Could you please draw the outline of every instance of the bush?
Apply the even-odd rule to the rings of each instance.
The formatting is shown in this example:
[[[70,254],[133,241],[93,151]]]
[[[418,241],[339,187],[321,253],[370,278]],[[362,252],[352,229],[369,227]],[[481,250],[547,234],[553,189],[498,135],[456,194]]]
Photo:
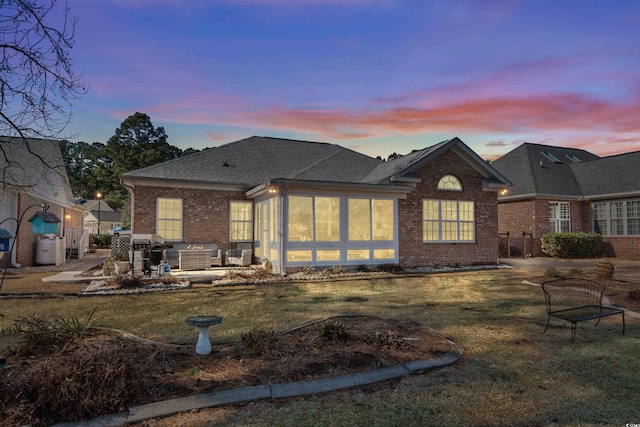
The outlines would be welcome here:
[[[103,249],[112,247],[111,246],[111,240],[112,236],[108,234],[91,234],[90,237],[90,243],[92,244],[96,244],[98,248]]]
[[[588,233],[581,232],[577,233],[547,233],[542,236],[541,241],[542,250],[547,256],[563,258],[578,258],[595,257],[602,253],[603,242],[602,237],[599,233]]]

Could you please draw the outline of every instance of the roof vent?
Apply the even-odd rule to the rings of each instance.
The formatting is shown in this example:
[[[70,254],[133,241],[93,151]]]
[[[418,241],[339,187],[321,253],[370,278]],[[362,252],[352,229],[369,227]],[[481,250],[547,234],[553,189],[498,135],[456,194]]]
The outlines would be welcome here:
[[[227,163],[226,158],[223,162],[222,166],[225,167],[229,167],[231,166]]]

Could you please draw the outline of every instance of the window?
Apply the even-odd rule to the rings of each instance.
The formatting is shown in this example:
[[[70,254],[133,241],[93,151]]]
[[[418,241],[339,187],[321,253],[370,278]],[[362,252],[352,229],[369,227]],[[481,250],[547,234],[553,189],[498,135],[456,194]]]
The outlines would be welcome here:
[[[287,262],[312,262],[312,250],[288,250],[287,253]]]
[[[436,200],[423,200],[423,240],[426,242],[471,242],[475,240],[475,209],[474,202],[468,201]]]
[[[370,250],[368,249],[351,249],[347,250],[347,260],[352,261],[365,261],[370,259]]]
[[[624,233],[623,203],[624,202],[613,202],[609,204],[610,222],[610,235],[623,235]]]
[[[182,199],[157,198],[157,217],[156,232],[166,240],[173,241],[182,241],[183,209],[183,203]]]
[[[373,240],[380,241],[389,241],[394,239],[394,205],[392,200],[373,199],[371,202],[372,204],[372,228]]]
[[[627,208],[626,210],[627,218],[627,235],[640,235],[640,200],[626,201]]]
[[[550,202],[549,205],[549,210],[550,232],[570,232],[570,203],[566,202]]]
[[[640,199],[628,200],[609,202],[599,202],[592,205],[593,212],[594,230],[603,235],[613,236],[628,235],[640,235]]]
[[[608,235],[608,226],[607,203],[593,203],[594,225],[594,231],[603,235]]]
[[[341,251],[338,249],[328,249],[326,250],[318,250],[316,251],[316,255],[317,261],[340,261],[341,257]]]
[[[395,259],[395,250],[393,249],[374,249],[374,258],[375,260],[388,259]]]
[[[340,241],[340,198],[320,197],[315,197],[315,207],[314,211],[315,215],[315,241]]]
[[[543,151],[542,153],[545,157],[553,162],[558,164],[562,164],[562,161],[560,160],[555,156],[551,153],[547,151]]]
[[[252,202],[248,201],[230,201],[230,241],[251,241],[253,237],[252,233],[253,231],[253,225],[252,221],[253,207]]]
[[[348,237],[349,241],[390,241],[394,239],[394,203],[392,200],[378,199],[353,199],[348,199],[348,222],[349,226]]]
[[[462,187],[460,182],[455,176],[451,175],[445,175],[439,180],[437,188],[439,190],[462,191]]]
[[[289,196],[288,215],[288,241],[307,241],[334,242],[340,240],[340,199],[332,197]]]
[[[371,219],[370,206],[370,199],[348,199],[348,213],[349,235],[349,241],[367,241],[371,239],[371,234],[370,223]]]

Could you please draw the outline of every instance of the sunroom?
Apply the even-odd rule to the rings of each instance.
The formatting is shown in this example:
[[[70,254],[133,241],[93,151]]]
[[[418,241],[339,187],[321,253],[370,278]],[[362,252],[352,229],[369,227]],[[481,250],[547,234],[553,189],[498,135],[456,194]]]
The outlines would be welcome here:
[[[269,260],[275,272],[291,272],[303,266],[331,267],[335,265],[356,267],[362,265],[379,265],[399,262],[398,243],[398,199],[404,197],[412,188],[403,186],[371,185],[282,180],[274,180],[257,187],[246,194],[254,199],[254,255],[259,260]]]

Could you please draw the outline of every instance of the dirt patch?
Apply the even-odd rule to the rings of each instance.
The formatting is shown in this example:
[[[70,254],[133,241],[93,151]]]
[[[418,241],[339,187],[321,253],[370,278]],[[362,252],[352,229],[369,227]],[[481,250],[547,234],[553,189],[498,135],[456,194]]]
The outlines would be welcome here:
[[[78,340],[62,342],[42,340],[23,347],[15,358],[0,374],[0,425],[31,424],[35,426],[84,419],[125,410],[130,406],[173,398],[268,383],[282,383],[331,377],[391,366],[406,361],[431,359],[453,350],[453,345],[432,329],[411,321],[365,317],[342,317],[311,324],[283,333],[253,330],[243,335],[239,343],[214,348],[209,356],[198,356],[192,347],[172,347],[147,343],[112,334],[100,333]]]

